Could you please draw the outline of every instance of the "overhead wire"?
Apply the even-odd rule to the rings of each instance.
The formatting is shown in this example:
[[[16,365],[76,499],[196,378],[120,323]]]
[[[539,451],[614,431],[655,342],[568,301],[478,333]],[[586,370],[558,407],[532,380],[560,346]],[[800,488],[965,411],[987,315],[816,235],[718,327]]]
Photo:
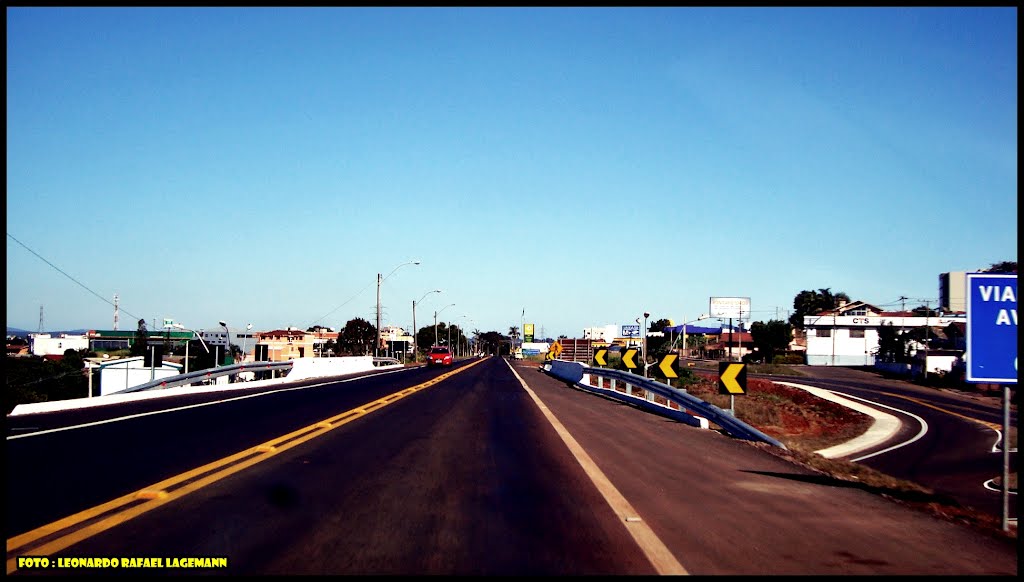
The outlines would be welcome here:
[[[142,319],[131,313],[103,297],[55,265],[19,240],[8,232],[6,235],[48,265],[84,289],[104,302],[119,309],[131,317],[137,319]]]

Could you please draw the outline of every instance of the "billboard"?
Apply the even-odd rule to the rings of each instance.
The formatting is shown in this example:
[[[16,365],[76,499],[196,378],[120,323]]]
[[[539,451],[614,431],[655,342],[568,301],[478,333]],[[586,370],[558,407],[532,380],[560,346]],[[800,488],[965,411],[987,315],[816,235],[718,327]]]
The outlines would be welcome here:
[[[723,319],[742,319],[750,317],[750,301],[749,297],[710,297],[709,317]]]
[[[525,343],[532,343],[534,340],[534,324],[530,323],[524,323],[523,327],[524,339]]]
[[[970,273],[966,275],[967,285],[966,363],[967,367],[966,378],[967,382],[1013,384],[1017,383],[1017,274]]]

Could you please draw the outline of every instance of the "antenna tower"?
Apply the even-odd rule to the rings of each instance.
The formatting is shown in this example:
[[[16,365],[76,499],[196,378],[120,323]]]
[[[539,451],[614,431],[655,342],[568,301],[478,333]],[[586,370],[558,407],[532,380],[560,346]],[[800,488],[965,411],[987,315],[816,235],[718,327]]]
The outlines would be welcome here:
[[[118,330],[119,314],[119,306],[118,304],[119,298],[116,292],[113,297],[114,304],[113,325],[113,330],[116,331]]]
[[[38,333],[43,333],[44,329],[44,308],[41,304],[39,314]]]

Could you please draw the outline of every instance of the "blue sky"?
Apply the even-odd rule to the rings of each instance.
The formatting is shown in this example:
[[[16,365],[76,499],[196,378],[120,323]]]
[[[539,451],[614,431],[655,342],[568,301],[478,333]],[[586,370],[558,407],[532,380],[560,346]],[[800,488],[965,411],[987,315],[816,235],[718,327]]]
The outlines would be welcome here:
[[[707,312],[710,297],[750,297],[753,321],[787,317],[800,290],[827,288],[889,309],[937,301],[939,273],[976,270],[1017,257],[1017,8],[21,8],[7,8],[7,326],[36,331],[42,305],[45,329],[113,329],[113,295],[119,296],[121,330],[170,318],[196,329],[252,324],[256,330],[326,325],[337,328],[356,316],[374,322],[379,272],[384,324],[411,328],[413,300],[419,328],[438,319],[488,332],[534,322],[537,335],[578,337],[586,327],[631,323],[644,312],[679,323]]]

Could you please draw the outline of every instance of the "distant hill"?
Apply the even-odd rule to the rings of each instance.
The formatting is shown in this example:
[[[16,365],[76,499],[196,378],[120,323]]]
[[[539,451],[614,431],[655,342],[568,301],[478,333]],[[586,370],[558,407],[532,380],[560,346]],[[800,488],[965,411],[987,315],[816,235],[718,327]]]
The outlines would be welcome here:
[[[75,335],[84,335],[90,330],[82,329],[75,330],[66,330],[46,331],[45,333],[55,336],[62,334]],[[27,338],[29,334],[36,333],[34,332],[16,328],[7,327],[6,335]]]

